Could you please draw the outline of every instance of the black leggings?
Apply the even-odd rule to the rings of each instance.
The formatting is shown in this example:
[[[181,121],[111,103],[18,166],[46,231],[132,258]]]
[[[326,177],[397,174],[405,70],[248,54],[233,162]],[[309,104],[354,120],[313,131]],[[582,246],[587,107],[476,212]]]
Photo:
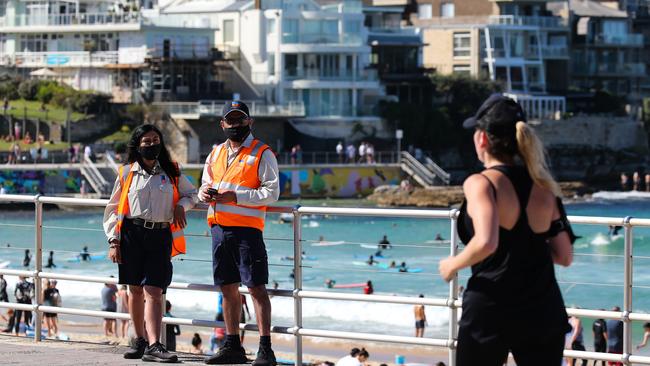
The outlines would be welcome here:
[[[539,339],[535,342],[508,344],[502,341],[497,341],[486,343],[479,343],[472,337],[466,329],[460,327],[459,331],[456,361],[458,366],[502,366],[507,359],[509,350],[513,355],[518,366],[558,366],[562,365],[563,352],[565,339],[563,334],[559,334],[553,337],[548,337],[544,339]]]

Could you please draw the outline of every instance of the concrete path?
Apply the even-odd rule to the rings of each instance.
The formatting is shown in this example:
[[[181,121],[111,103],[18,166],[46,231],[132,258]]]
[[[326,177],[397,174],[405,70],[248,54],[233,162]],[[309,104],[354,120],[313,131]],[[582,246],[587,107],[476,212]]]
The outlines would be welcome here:
[[[77,365],[156,365],[154,363],[137,360],[125,360],[122,355],[128,348],[124,346],[119,346],[80,342],[68,342],[52,340],[45,340],[36,344],[31,338],[17,337],[5,335],[0,335],[0,365],[58,366]],[[186,365],[204,365],[202,356],[184,353],[178,353],[179,361]]]

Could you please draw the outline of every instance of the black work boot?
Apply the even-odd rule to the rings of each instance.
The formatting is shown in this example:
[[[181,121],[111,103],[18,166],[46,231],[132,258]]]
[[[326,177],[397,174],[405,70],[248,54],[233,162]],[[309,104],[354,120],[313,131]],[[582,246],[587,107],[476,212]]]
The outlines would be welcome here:
[[[137,337],[139,338],[135,339],[131,345],[131,350],[127,351],[123,355],[125,359],[141,359],[148,344],[146,340],[142,337]]]
[[[177,355],[168,352],[164,346],[159,341],[148,347],[147,347],[142,358],[143,361],[157,362],[164,363],[174,363],[178,362]]]
[[[277,366],[276,358],[272,349],[268,348],[260,347],[257,353],[257,356],[251,365],[256,366]]]
[[[206,358],[205,361],[206,364],[243,364],[248,362],[248,359],[246,357],[244,348],[240,346],[238,347],[234,347],[226,343],[223,347],[218,350],[218,352],[213,355]]]

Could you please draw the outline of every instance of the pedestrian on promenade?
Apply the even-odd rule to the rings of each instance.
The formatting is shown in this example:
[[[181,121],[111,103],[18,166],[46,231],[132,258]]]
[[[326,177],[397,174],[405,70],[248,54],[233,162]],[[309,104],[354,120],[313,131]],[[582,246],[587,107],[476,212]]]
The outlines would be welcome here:
[[[296,165],[298,160],[298,149],[297,145],[294,145],[291,150],[290,155],[290,159],[291,165]]]
[[[360,164],[366,163],[366,152],[367,148],[366,143],[362,141],[359,146],[358,151],[359,158],[358,163],[362,163]]]
[[[346,148],[347,158],[346,163],[350,164],[354,164],[355,163],[356,155],[356,150],[353,144],[350,143]]]
[[[49,280],[43,294],[43,303],[48,306],[59,307],[61,306],[61,297],[58,289],[56,288],[57,282],[56,280]],[[57,313],[44,313],[46,324],[48,328],[48,337],[58,334],[58,318]]]
[[[644,333],[642,342],[638,345],[636,347],[637,351],[638,350],[646,346],[649,338],[650,338],[650,322],[647,322],[643,324]]]
[[[101,310],[108,312],[116,312],[117,308],[116,296],[117,288],[114,284],[105,283],[101,291],[101,299],[102,303]],[[103,325],[104,333],[106,337],[113,335],[117,336],[116,319],[112,318],[104,318]]]
[[[632,181],[633,179],[633,191],[639,191],[640,189],[640,175],[638,171],[635,171],[633,174]]]
[[[607,341],[606,339],[607,327],[606,323],[604,319],[598,319],[593,322],[592,328],[594,343],[594,351],[598,352],[607,353]],[[605,361],[602,361],[602,366],[605,366]],[[595,360],[594,366],[598,363]],[[604,310],[603,308],[599,310]]]
[[[248,287],[254,304],[260,336],[259,348],[253,365],[276,365],[276,359],[271,346],[270,328],[271,318],[271,304],[265,286],[268,282],[268,260],[262,233],[264,228],[266,206],[276,201],[279,196],[279,175],[276,159],[269,146],[254,138],[251,131],[254,121],[250,116],[248,107],[242,102],[237,100],[225,103],[220,124],[228,140],[219,145],[206,159],[199,196],[201,201],[210,203],[207,220],[211,229],[213,245],[213,274],[214,284],[220,287],[224,297],[223,306],[227,337],[225,345],[215,354],[206,359],[207,364],[245,363],[247,359],[240,340],[238,323],[241,315],[241,299],[238,289],[240,282]]]
[[[0,274],[0,302],[8,302],[8,294],[6,288],[7,290],[7,283],[2,274]]]
[[[607,331],[606,336],[607,343],[608,353],[617,354],[623,354],[623,322],[620,320],[610,319],[606,321],[606,327]],[[623,362],[616,362],[608,361],[608,366],[623,366]],[[610,310],[616,312],[620,312],[621,310],[619,306],[615,306]]]
[[[125,313],[129,313],[129,307],[128,305],[129,301],[128,290],[126,285],[120,285],[119,289],[116,295],[117,299],[117,303],[116,312],[121,314]],[[120,319],[120,323],[121,335],[122,338],[126,338],[128,333],[129,321],[128,319]],[[117,331],[116,334],[117,337]]]
[[[162,296],[171,282],[173,269],[171,261],[172,256],[185,252],[185,240],[182,229],[186,226],[186,212],[196,204],[196,189],[182,173],[178,164],[172,161],[160,130],[152,125],[146,124],[135,128],[127,145],[128,155],[128,164],[120,167],[111,197],[104,213],[104,229],[109,241],[109,257],[114,263],[118,263],[119,283],[129,285],[129,312],[137,338],[129,351],[124,354],[124,358],[161,362],[177,362],[177,356],[167,352],[165,346],[159,342],[161,333],[163,309]]]
[[[414,305],[415,327],[415,337],[423,337],[424,333],[425,326],[427,322],[426,319],[425,309],[424,305]],[[424,298],[424,294],[420,294],[418,298]]]
[[[32,300],[34,297],[34,287],[33,283],[29,282],[25,276],[19,276],[19,280],[16,284],[14,294],[17,303],[22,304],[32,304]],[[14,310],[14,324],[15,334],[19,335],[21,319],[24,313],[24,318],[25,330],[30,324],[32,319],[32,315],[31,311],[25,310]]]
[[[338,157],[338,163],[341,164],[343,163],[344,153],[344,149],[342,141],[339,141],[337,145],[336,146],[336,153]]]
[[[374,145],[367,143],[366,146],[366,162],[369,164],[374,164],[374,153],[375,155]]]
[[[571,316],[569,319],[569,323],[572,329],[571,334],[569,341],[572,350],[582,351],[586,350],[584,345],[583,334],[583,327],[579,318],[575,316]],[[577,359],[571,359],[570,366],[575,366]],[[588,361],[586,359],[582,359],[582,366],[586,366]]]
[[[495,94],[481,106],[475,116],[466,120],[463,124],[465,128],[474,129],[473,141],[478,158],[486,168],[483,172],[470,176],[464,183],[465,200],[461,208],[457,228],[460,238],[467,246],[460,254],[441,260],[439,270],[444,280],[449,281],[463,268],[472,266],[472,274],[464,294],[462,316],[459,325],[457,352],[457,366],[473,365],[500,366],[510,350],[519,365],[561,366],[566,333],[570,330],[564,303],[555,276],[553,262],[566,266],[571,264],[573,235],[559,196],[561,191],[547,168],[543,146],[526,121],[523,110],[514,100]],[[519,157],[524,164],[514,163]],[[531,222],[526,217],[536,217]]]
[[[169,351],[176,351],[176,336],[179,336],[181,333],[179,325],[175,324],[166,324],[166,346]],[[174,317],[171,313],[172,305],[170,301],[166,300],[165,308],[165,312],[164,317]]]

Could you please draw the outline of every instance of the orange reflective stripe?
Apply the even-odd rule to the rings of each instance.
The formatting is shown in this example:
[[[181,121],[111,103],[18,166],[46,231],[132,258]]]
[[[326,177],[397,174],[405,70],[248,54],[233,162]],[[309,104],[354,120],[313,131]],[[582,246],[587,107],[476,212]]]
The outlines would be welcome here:
[[[131,171],[132,163],[129,167],[128,174],[124,179],[124,168],[127,166],[123,166],[119,169],[121,189],[122,189],[117,210],[117,218],[116,233],[119,238],[124,218],[125,219],[129,212],[128,194],[133,178],[133,172]],[[183,231],[180,227],[172,223],[170,226],[172,237],[172,250],[171,255],[174,256],[186,253],[186,243]],[[171,179],[173,188],[173,206],[176,207],[180,199],[180,194],[178,190],[178,179]]]
[[[269,146],[256,139],[247,147],[242,147],[234,161],[228,166],[227,149],[222,147],[215,160],[210,162],[211,177],[212,179],[211,186],[221,191],[226,190],[235,192],[248,189],[258,189],[261,185],[258,172],[262,155]],[[248,206],[229,203],[231,204],[223,204],[211,205],[208,210],[207,220],[209,225],[238,226],[251,227],[263,230],[266,210],[266,206]]]

